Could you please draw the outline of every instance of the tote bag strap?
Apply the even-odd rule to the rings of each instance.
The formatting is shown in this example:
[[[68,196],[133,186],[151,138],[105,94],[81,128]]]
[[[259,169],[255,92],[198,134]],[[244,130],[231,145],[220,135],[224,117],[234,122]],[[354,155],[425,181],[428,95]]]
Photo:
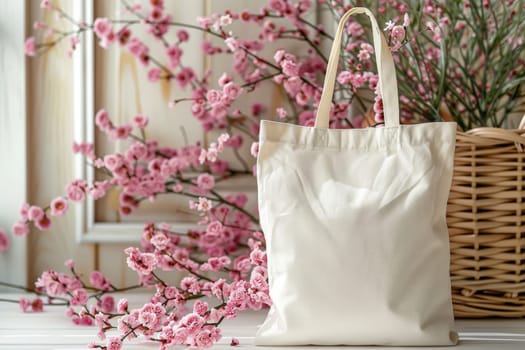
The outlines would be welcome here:
[[[329,117],[337,72],[342,37],[345,24],[349,17],[355,14],[364,14],[368,15],[372,25],[373,36],[379,80],[379,84],[382,94],[386,128],[399,126],[399,106],[396,75],[394,62],[389,48],[384,36],[380,29],[376,20],[373,14],[369,9],[361,7],[355,7],[344,14],[340,20],[331,50],[329,58],[323,90],[316,117],[315,127],[320,128],[328,128],[329,124]]]

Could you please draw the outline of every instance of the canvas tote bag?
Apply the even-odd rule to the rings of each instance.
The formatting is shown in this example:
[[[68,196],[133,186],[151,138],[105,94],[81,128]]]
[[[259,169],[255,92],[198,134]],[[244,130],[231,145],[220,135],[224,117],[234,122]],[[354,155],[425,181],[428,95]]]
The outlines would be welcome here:
[[[330,57],[322,95],[314,128],[262,120],[257,168],[260,221],[266,238],[270,294],[273,304],[255,339],[256,345],[454,345],[458,335],[452,330],[454,325],[449,274],[449,243],[445,217],[446,205],[452,178],[456,123],[430,123],[415,125],[400,125],[396,76],[391,53],[372,13],[366,8],[354,8],[343,16],[337,30]],[[328,129],[330,109],[336,75],[341,39],[345,21],[355,13],[366,13],[371,20],[380,81],[384,103],[385,127],[341,130]]]

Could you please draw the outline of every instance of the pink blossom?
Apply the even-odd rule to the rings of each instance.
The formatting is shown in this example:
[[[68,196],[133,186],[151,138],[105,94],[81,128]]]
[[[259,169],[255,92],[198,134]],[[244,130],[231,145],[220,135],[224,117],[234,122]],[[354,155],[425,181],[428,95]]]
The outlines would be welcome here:
[[[139,311],[137,319],[139,323],[150,330],[151,334],[156,330],[162,325],[162,319],[166,312],[165,308],[159,303],[146,303]]]
[[[227,142],[224,143],[224,145],[230,147],[234,149],[240,149],[244,141],[244,139],[242,135],[238,134],[228,139]]]
[[[279,63],[284,59],[285,55],[285,50],[281,49],[280,49],[276,51],[273,57],[274,60],[278,63]]]
[[[267,264],[267,257],[265,252],[257,248],[255,250],[254,248],[250,254],[250,260],[252,264],[260,266],[266,266]]]
[[[90,284],[95,288],[100,289],[98,290],[108,291],[111,289],[111,285],[110,281],[106,278],[102,272],[98,271],[92,271],[90,275]]]
[[[405,28],[409,26],[411,21],[410,22],[410,18],[407,12],[406,14],[405,12],[404,17],[403,25]]]
[[[250,270],[251,266],[251,262],[249,257],[245,256],[240,256],[236,258],[233,263],[233,267],[237,270],[241,271],[242,272],[247,272]]]
[[[34,37],[30,37],[26,39],[24,46],[24,50],[26,55],[29,56],[35,56],[36,52],[35,38]]]
[[[132,38],[129,43],[128,45],[128,49],[134,56],[138,58],[140,62],[144,65],[147,65],[149,61],[149,48],[137,38]]]
[[[200,291],[199,283],[198,282],[196,278],[191,276],[189,276],[183,278],[180,283],[180,288],[185,291],[189,291],[193,293],[196,293]]]
[[[246,194],[242,193],[238,193],[234,195],[230,195],[226,196],[227,201],[239,207],[244,207],[246,204],[248,200],[248,198]]]
[[[337,81],[341,84],[351,84],[353,88],[359,88],[363,86],[365,84],[366,80],[365,76],[361,73],[360,72],[354,73],[347,71],[342,71],[338,76]],[[362,50],[364,51],[362,52],[368,52],[366,51]]]
[[[200,164],[205,164],[203,163],[207,160],[208,156],[208,152],[204,149],[201,150],[201,151],[198,159]]]
[[[356,22],[352,22],[348,24],[347,29],[347,33],[352,36],[355,37],[359,37],[363,35],[364,34],[364,30],[362,26],[358,23]]]
[[[208,311],[209,307],[207,303],[200,300],[197,300],[194,304],[193,308],[194,312],[195,313],[201,316],[204,316]]]
[[[73,269],[74,267],[74,261],[71,259],[69,259],[64,262],[64,266],[68,267],[69,269]]]
[[[222,150],[226,142],[230,139],[230,135],[226,133],[222,133],[218,138],[217,140],[218,142],[217,148],[218,150]],[[211,149],[214,144],[213,144],[214,143],[210,144],[210,147]]]
[[[205,212],[210,210],[211,209],[213,205],[211,201],[206,198],[202,197],[199,197],[199,200],[196,208],[197,208],[198,211],[202,211]]]
[[[104,164],[107,169],[111,171],[115,170],[123,165],[123,161],[122,157],[118,154],[109,154],[104,157]]]
[[[139,273],[144,275],[148,275],[157,267],[158,261],[157,257],[151,253],[144,253],[140,252],[140,250],[136,248],[131,247],[124,250],[124,252],[128,255],[127,262],[128,266],[133,270]]]
[[[243,90],[238,85],[233,82],[227,82],[223,87],[223,93],[230,101],[235,99],[241,94]]]
[[[370,54],[369,52],[365,50],[361,50],[360,52],[359,50],[358,56],[357,56],[360,61],[365,61],[369,59],[370,59]]]
[[[183,53],[182,49],[178,46],[174,45],[166,49],[166,55],[168,56],[169,64],[170,68],[176,68],[180,63],[180,59]]]
[[[186,315],[180,320],[180,324],[185,327],[188,331],[189,334],[192,335],[199,331],[204,324],[205,322],[203,318],[199,315],[195,313],[190,313]]]
[[[195,76],[195,75],[194,71],[190,68],[188,67],[184,67],[175,77],[175,79],[178,85],[181,89],[184,89]]]
[[[120,350],[122,347],[122,342],[120,338],[118,337],[109,337],[106,344],[107,350]]]
[[[226,73],[223,73],[219,79],[218,81],[219,85],[219,86],[224,87],[225,85],[233,80],[231,76]]]
[[[100,130],[105,132],[109,131],[112,127],[112,124],[108,114],[106,110],[102,109],[97,112],[97,113],[95,117],[95,122],[97,126]]]
[[[20,208],[19,211],[20,217],[21,215],[22,220],[27,220],[28,218],[28,211],[30,207],[31,206],[27,203],[23,203]]]
[[[83,182],[73,181],[66,186],[66,192],[68,199],[74,202],[80,202],[84,200],[86,192],[85,183],[86,182]]]
[[[102,311],[107,313],[112,312],[114,311],[115,307],[115,302],[114,298],[110,295],[107,294],[102,296],[100,300],[97,301],[97,305]]]
[[[68,202],[62,197],[57,197],[52,201],[50,205],[51,211],[51,215],[56,216],[60,216],[64,214],[65,214],[68,209]]]
[[[92,326],[93,324],[93,319],[90,317],[86,315],[82,315],[78,316],[73,314],[72,319],[73,324],[77,325],[86,326]]]
[[[93,29],[96,34],[99,38],[103,38],[108,36],[111,33],[112,29],[112,25],[110,20],[106,18],[97,18],[94,23],[93,25]]]
[[[150,243],[157,249],[162,251],[162,250],[166,249],[170,241],[166,235],[162,233],[157,233],[151,238]]]
[[[132,122],[133,127],[142,129],[146,127],[147,126],[149,122],[149,118],[143,115],[139,114],[139,115],[134,116]]]
[[[89,296],[87,292],[82,288],[81,288],[74,291],[70,300],[72,306],[82,306],[86,304],[89,299]]]
[[[288,6],[285,0],[269,0],[268,7],[269,5],[269,8],[275,11],[280,14],[283,14],[286,10],[288,7]]]
[[[189,35],[187,31],[185,30],[178,30],[176,34],[179,41],[180,42],[187,42],[189,39]]]
[[[37,221],[35,221],[35,225],[39,230],[44,231],[48,230],[50,228],[51,224],[51,222],[48,216],[46,215],[45,214],[42,218]]]
[[[391,33],[392,37],[396,40],[400,42],[404,40],[406,33],[405,34],[405,29],[403,26],[397,25],[392,28]]]
[[[52,5],[50,0],[42,0],[40,4],[40,7],[44,9],[52,9]]]
[[[283,108],[281,107],[276,109],[277,115],[278,115],[280,119],[282,119],[286,118],[287,114],[288,114],[286,110]]]
[[[161,77],[162,72],[161,69],[154,67],[156,68],[151,68],[148,72],[148,80],[151,82],[157,82]]]
[[[230,344],[230,346],[238,346],[240,343],[238,339],[233,337],[232,338]]]
[[[28,211],[28,219],[32,221],[37,221],[43,218],[45,214],[42,208],[41,208],[37,206],[31,206]]]
[[[231,24],[232,23],[232,19],[231,15],[227,14],[228,15],[221,16],[219,20],[220,26],[226,26]]]
[[[213,23],[213,20],[211,19],[212,18],[199,16],[199,17],[196,18],[197,22],[203,29],[209,29]]]
[[[123,140],[127,139],[132,129],[131,125],[121,125],[116,128],[111,130],[109,134],[109,137],[111,141],[115,141],[119,139]]]
[[[198,347],[199,348],[207,348],[212,346],[213,344],[213,340],[211,336],[211,332],[207,329],[202,329],[201,331],[194,336],[194,346]]]
[[[256,273],[252,273],[250,279],[250,284],[252,288],[254,288],[259,291],[264,291],[264,292],[268,291],[268,284],[266,278],[260,274]]]
[[[281,62],[281,66],[283,70],[283,73],[291,77],[295,77],[299,75],[299,66],[293,61],[289,59],[285,59]]]
[[[59,277],[55,271],[49,270],[51,271],[46,271],[42,273],[42,274],[38,279],[35,284],[36,287],[40,287],[45,288],[48,295],[55,296],[60,296],[65,294],[67,290],[65,283],[59,282]]]
[[[173,192],[178,193],[182,192],[184,189],[182,184],[178,183],[174,185],[173,184],[172,190]]]
[[[188,337],[188,330],[184,327],[178,327],[180,328],[172,327],[165,327],[166,331],[170,333],[169,340],[170,338],[170,344],[185,344]],[[165,336],[166,334],[167,333],[162,334]]]
[[[210,89],[206,94],[206,98],[208,102],[209,103],[213,105],[218,103],[221,101],[222,93],[221,91]]]
[[[225,39],[225,43],[229,49],[233,52],[234,52],[238,50],[240,46],[238,41],[233,37],[229,37]]]
[[[201,270],[204,271],[219,271],[223,268],[230,265],[231,263],[231,259],[226,256],[222,256],[224,257],[209,257],[208,262],[201,265]],[[207,233],[210,234],[209,230]]]
[[[197,181],[197,185],[201,190],[208,191],[212,189],[215,185],[215,181],[214,177],[206,173],[205,173],[198,175]]]
[[[296,103],[301,106],[305,106],[309,103],[310,99],[310,97],[302,91],[300,91],[300,92],[296,94],[295,99]]]
[[[79,153],[85,156],[90,159],[95,159],[94,148],[94,147],[93,143],[88,143],[84,142],[80,143],[74,142],[73,145],[73,152],[75,153]]]
[[[227,161],[223,160],[216,160],[213,162],[208,164],[212,173],[219,175],[222,175],[226,173],[230,167],[229,163]]]
[[[374,104],[373,109],[375,113],[374,116],[374,120],[378,123],[383,123],[384,121],[383,106],[383,102],[382,98],[377,95],[376,96]]]
[[[123,298],[121,299],[120,299],[117,305],[117,312],[120,313],[126,313],[128,309],[128,300],[124,298]]]
[[[8,249],[10,245],[10,241],[9,238],[3,229],[0,228],[0,253],[2,253]]]
[[[210,147],[206,153],[205,151],[205,156],[207,160],[211,162],[215,162],[217,160],[218,152],[217,148],[215,147]],[[201,154],[202,156],[202,153]]]
[[[70,40],[70,45],[72,50],[75,50],[77,45],[80,43],[80,39],[77,37],[71,37]]]
[[[41,298],[37,297],[31,302],[31,306],[32,312],[43,312],[43,302]]]
[[[127,44],[131,36],[131,32],[129,28],[124,27],[117,32],[117,38],[120,45],[123,46]]]
[[[466,25],[466,23],[462,21],[458,21],[455,26],[454,30],[457,31],[463,31],[465,29]]]
[[[27,312],[27,311],[31,304],[30,300],[26,298],[22,297],[19,300],[19,305],[22,312]]]
[[[27,224],[23,221],[17,221],[12,227],[12,231],[14,235],[19,236],[26,236],[29,232],[29,228]]]
[[[109,188],[109,183],[108,179],[103,181],[96,181],[89,191],[94,200],[100,199],[101,198],[105,195]]]
[[[217,237],[221,235],[223,232],[224,228],[223,224],[219,221],[212,221],[208,226],[206,230],[207,234],[210,235]]]

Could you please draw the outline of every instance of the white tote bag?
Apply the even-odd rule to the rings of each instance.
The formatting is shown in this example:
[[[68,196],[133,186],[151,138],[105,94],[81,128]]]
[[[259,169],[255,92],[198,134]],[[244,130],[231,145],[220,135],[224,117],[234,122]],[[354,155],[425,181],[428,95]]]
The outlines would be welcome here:
[[[456,344],[449,273],[449,243],[445,215],[452,174],[455,142],[455,123],[430,123],[415,125],[400,125],[396,76],[391,53],[372,13],[366,8],[353,8],[342,17],[332,48],[315,127],[307,127],[262,120],[257,168],[260,219],[267,246],[270,293],[273,304],[265,321],[258,330],[255,341],[256,345],[396,345],[415,346]],[[365,13],[371,19],[385,114],[385,127],[341,130],[327,129],[344,23],[354,13]]]

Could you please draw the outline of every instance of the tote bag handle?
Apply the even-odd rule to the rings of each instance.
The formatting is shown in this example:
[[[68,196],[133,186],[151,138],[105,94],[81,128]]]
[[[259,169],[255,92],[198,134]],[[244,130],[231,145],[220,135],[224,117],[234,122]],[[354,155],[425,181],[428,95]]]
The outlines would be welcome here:
[[[329,124],[329,117],[337,72],[342,36],[345,24],[349,17],[355,14],[367,14],[372,24],[373,39],[375,50],[380,89],[382,94],[385,120],[385,127],[395,127],[399,126],[399,106],[395,66],[393,60],[390,50],[383,34],[380,29],[376,20],[373,14],[369,9],[361,7],[355,7],[345,13],[340,20],[331,50],[327,67],[326,76],[324,82],[323,90],[318,109],[315,122],[315,127],[320,128],[328,128]]]

